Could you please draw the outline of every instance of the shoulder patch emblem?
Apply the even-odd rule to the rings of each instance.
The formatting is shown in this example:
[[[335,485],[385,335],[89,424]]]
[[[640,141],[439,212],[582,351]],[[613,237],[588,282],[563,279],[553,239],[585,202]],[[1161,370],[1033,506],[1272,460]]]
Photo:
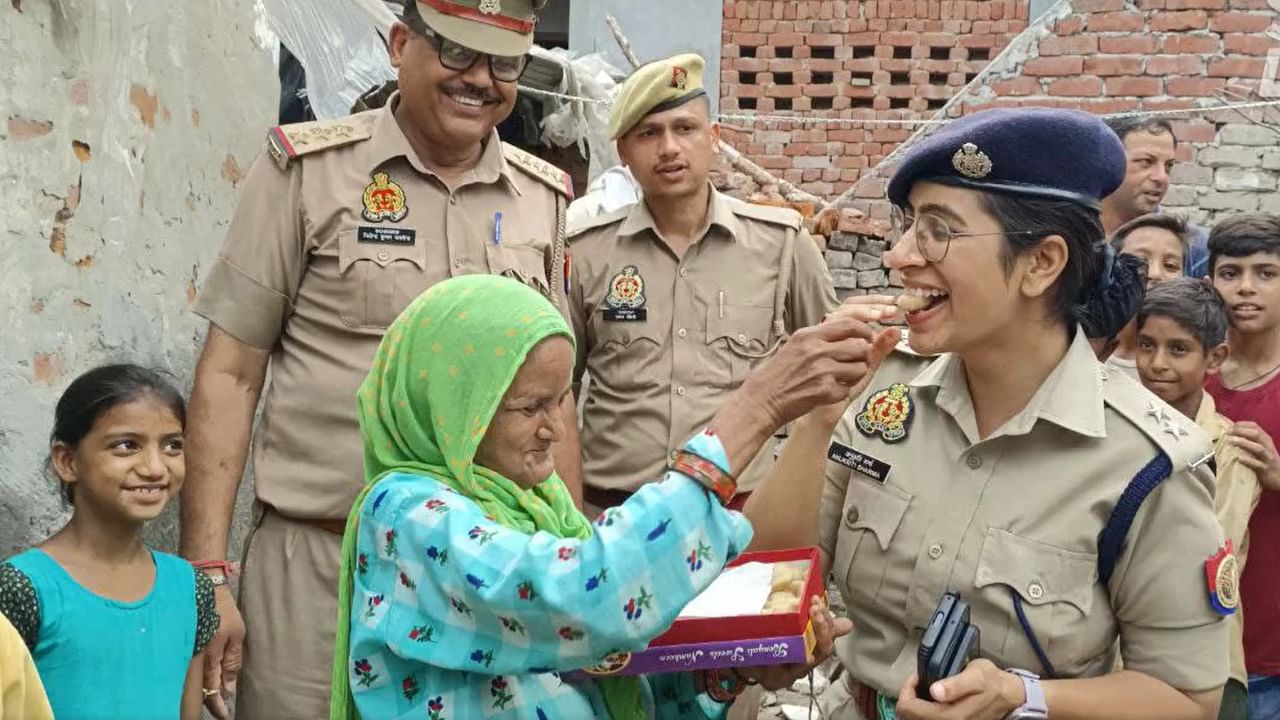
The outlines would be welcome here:
[[[384,221],[397,222],[407,216],[408,210],[403,189],[399,184],[390,179],[387,173],[379,171],[372,174],[372,182],[365,187],[362,198],[364,207],[361,217],[370,222],[380,222]]]
[[[1228,539],[1220,551],[1205,561],[1205,569],[1209,601],[1214,611],[1224,616],[1235,614],[1239,604],[1238,585],[1238,562],[1235,556],[1232,540]]]
[[[855,423],[860,431],[868,437],[880,436],[887,443],[897,442],[907,437],[909,427],[914,415],[914,407],[909,386],[902,383],[895,383],[872,394],[865,403],[862,410],[855,418]]]

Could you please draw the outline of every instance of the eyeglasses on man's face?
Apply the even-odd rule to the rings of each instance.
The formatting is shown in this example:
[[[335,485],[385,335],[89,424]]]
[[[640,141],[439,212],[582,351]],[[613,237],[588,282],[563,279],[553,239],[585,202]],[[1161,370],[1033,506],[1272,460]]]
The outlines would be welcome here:
[[[416,33],[427,39],[435,49],[440,62],[443,67],[456,72],[466,72],[482,57],[487,57],[490,74],[495,80],[505,82],[515,82],[521,77],[528,63],[528,55],[511,56],[487,54],[473,49],[444,37],[422,24],[413,23],[408,26]]]

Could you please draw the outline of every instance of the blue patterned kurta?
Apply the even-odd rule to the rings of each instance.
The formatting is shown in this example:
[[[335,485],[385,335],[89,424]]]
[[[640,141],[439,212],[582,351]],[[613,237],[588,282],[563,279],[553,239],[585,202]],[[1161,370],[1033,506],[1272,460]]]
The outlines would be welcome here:
[[[597,519],[592,539],[563,539],[542,531],[530,536],[490,521],[476,504],[431,477],[394,472],[380,481],[360,512],[348,666],[356,707],[366,720],[413,718],[460,720],[501,719],[574,720],[608,716],[594,682],[561,680],[556,672],[593,665],[613,651],[639,651],[671,624],[677,615],[750,541],[752,529],[741,514],[723,509],[698,483],[671,472],[663,482],[651,484]],[[721,717],[724,707],[695,694],[690,673],[647,677],[644,697],[657,718],[702,718]]]

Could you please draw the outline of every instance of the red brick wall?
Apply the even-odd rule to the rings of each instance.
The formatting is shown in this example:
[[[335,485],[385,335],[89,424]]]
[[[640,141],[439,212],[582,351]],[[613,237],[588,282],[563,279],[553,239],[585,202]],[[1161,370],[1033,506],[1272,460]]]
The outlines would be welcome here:
[[[1008,42],[1027,26],[1028,0],[870,0],[866,2],[730,0],[724,6],[721,93],[721,112],[856,118],[925,118],[939,109],[995,57]],[[907,127],[844,125],[751,124],[726,120],[726,139],[767,169],[824,198],[838,194],[912,133]],[[879,195],[878,188],[867,188],[867,197]]]

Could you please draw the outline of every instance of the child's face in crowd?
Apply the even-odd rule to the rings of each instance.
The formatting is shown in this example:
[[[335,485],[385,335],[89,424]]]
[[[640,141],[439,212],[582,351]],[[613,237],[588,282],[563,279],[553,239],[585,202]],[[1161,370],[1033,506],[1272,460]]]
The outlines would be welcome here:
[[[1201,391],[1206,374],[1217,371],[1227,354],[1226,344],[1206,350],[1191,332],[1171,318],[1164,316],[1149,316],[1138,331],[1138,343],[1135,357],[1138,373],[1144,386],[1167,403],[1176,407],[1190,396]]]
[[[185,478],[183,427],[170,408],[150,397],[115,406],[98,417],[90,431],[74,449],[57,443],[52,452],[54,468],[63,482],[72,484],[76,508],[91,508],[94,513],[121,521],[143,522],[158,516],[169,499],[177,494]]]
[[[1214,286],[1224,298],[1232,327],[1237,331],[1249,333],[1271,331],[1280,325],[1280,255],[1267,252],[1258,252],[1244,257],[1219,256],[1215,261],[1212,278]]]
[[[1141,227],[1133,231],[1124,238],[1122,252],[1141,257],[1147,261],[1147,286],[1170,279],[1182,277],[1184,252],[1183,244],[1178,236],[1162,228],[1150,227]]]

